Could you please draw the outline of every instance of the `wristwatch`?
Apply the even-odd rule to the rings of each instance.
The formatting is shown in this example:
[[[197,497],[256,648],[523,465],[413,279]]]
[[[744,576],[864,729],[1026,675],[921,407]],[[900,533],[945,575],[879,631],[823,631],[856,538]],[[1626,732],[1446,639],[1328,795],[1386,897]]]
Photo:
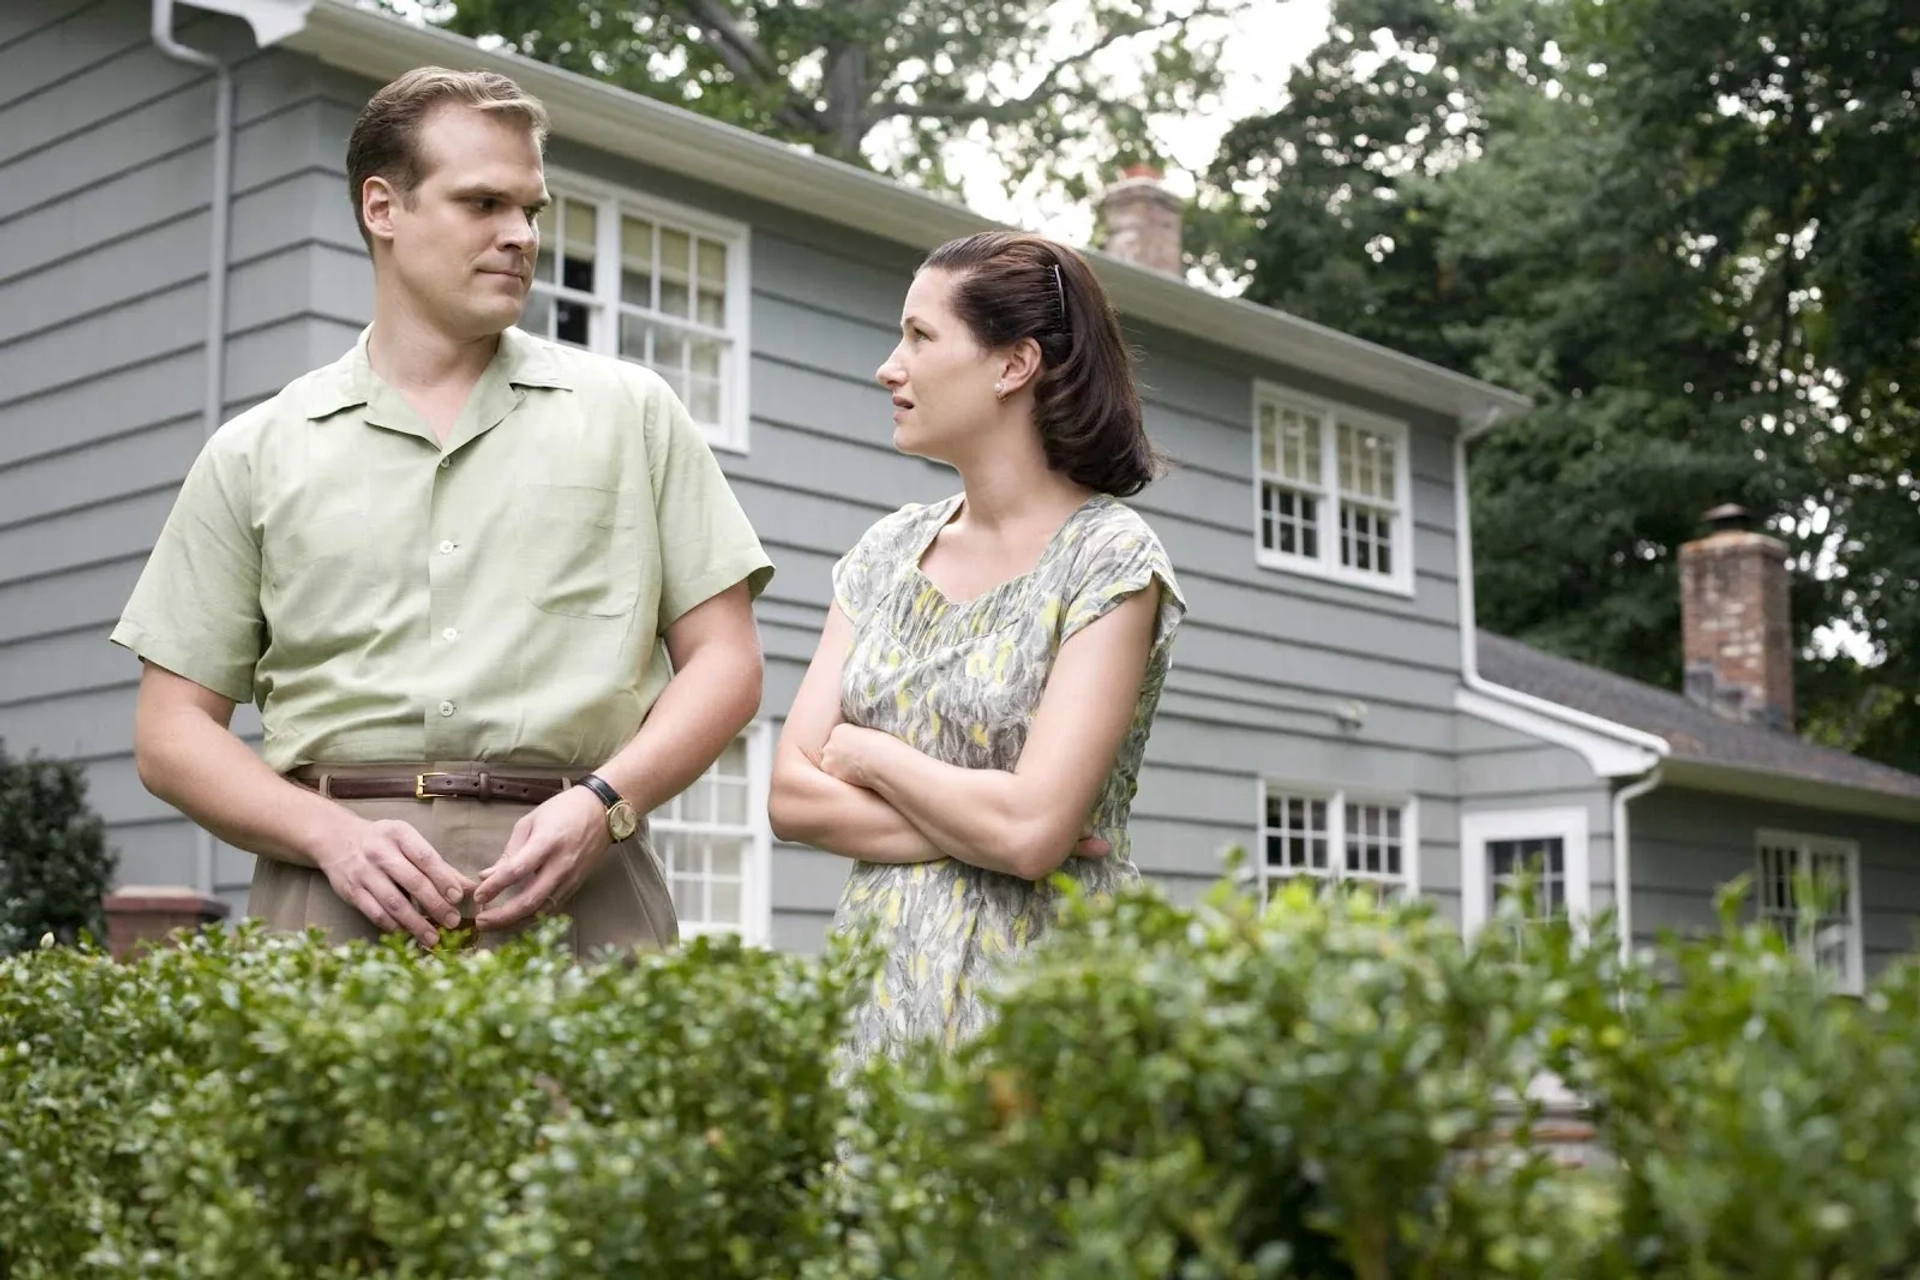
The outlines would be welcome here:
[[[605,780],[592,773],[581,780],[581,785],[593,792],[606,807],[608,829],[612,842],[619,843],[629,838],[638,830],[639,818],[632,806]]]

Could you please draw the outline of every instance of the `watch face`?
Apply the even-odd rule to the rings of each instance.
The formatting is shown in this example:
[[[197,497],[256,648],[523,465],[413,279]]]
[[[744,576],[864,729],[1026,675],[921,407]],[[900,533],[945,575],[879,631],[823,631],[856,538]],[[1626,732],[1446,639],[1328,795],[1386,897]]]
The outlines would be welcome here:
[[[624,841],[634,834],[638,826],[638,818],[631,806],[626,801],[622,801],[608,810],[608,822],[610,834],[615,841]]]

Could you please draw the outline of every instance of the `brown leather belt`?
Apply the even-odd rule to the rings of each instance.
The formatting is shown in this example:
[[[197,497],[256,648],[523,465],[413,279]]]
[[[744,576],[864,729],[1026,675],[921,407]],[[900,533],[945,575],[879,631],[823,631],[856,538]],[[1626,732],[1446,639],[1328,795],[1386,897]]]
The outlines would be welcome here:
[[[326,774],[324,788],[296,775],[292,780],[303,786],[339,800],[406,799],[426,800],[456,798],[537,804],[558,795],[573,783],[565,779],[484,772],[438,772],[375,774]]]

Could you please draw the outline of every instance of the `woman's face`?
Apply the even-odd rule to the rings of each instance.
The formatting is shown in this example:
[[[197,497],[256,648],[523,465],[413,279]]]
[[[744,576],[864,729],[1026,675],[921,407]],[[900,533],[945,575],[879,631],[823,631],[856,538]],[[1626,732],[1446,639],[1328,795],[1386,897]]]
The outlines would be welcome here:
[[[878,381],[893,394],[896,447],[907,453],[953,464],[978,441],[999,403],[993,386],[1002,363],[978,343],[950,306],[954,280],[950,273],[934,267],[918,272],[902,306],[901,340],[877,372]]]

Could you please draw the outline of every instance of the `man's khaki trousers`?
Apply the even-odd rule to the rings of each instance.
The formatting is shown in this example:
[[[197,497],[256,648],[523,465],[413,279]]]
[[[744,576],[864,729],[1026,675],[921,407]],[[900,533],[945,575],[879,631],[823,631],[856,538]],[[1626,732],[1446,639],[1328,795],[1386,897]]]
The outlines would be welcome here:
[[[570,939],[576,958],[589,959],[606,952],[663,949],[678,942],[678,924],[661,863],[653,851],[645,819],[633,836],[609,848],[603,862],[568,902],[555,904],[551,913],[571,918]],[[334,800],[367,820],[397,820],[413,826],[454,869],[473,879],[502,856],[512,828],[535,805],[511,801],[452,798],[420,799]],[[259,857],[249,893],[248,912],[274,930],[298,931],[317,926],[335,943],[380,937],[380,932],[357,908],[337,896],[321,870]],[[296,772],[299,780],[324,789],[325,778],[395,773],[396,765],[309,766]],[[426,770],[460,773],[487,767],[517,776],[564,778],[577,771],[452,762],[422,766]],[[476,940],[479,947],[497,946],[538,923],[538,918],[514,930],[482,932]],[[470,921],[475,909],[470,898],[459,906],[464,921]]]

